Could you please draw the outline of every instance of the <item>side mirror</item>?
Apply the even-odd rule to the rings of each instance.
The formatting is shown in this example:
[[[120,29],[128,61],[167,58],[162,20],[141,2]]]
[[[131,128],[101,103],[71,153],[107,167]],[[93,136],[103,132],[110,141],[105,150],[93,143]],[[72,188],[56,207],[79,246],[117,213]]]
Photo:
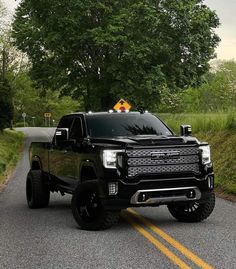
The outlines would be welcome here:
[[[192,130],[191,125],[181,125],[180,128],[181,132],[181,136],[191,136],[192,132]]]
[[[64,142],[68,141],[69,137],[69,129],[67,128],[57,128],[55,134],[55,141],[56,145],[59,145],[63,143]]]
[[[57,128],[55,133],[55,137],[54,142],[55,140],[55,145],[59,146],[60,148],[60,146],[65,147],[65,146],[68,147],[74,146],[76,144],[76,140],[74,139],[69,139],[69,129],[67,128]]]

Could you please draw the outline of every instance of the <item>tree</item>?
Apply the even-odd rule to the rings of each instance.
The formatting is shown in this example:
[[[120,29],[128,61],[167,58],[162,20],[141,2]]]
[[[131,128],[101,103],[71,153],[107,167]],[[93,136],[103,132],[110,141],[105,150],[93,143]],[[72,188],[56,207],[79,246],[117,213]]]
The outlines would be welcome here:
[[[11,121],[13,118],[13,111],[12,94],[11,95],[12,91],[11,88],[7,81],[7,80],[3,81],[0,81],[0,131],[7,127],[10,127],[11,123]]]
[[[85,1],[77,0],[66,1],[62,0],[22,0],[16,12],[13,28],[13,35],[17,47],[27,54],[32,63],[31,76],[43,87],[60,88],[63,92],[76,97],[83,95],[86,109],[98,110],[111,108],[119,97],[124,97],[135,106],[155,107],[159,101],[160,91],[166,87],[175,90],[199,84],[202,76],[209,68],[208,61],[214,57],[214,49],[220,40],[213,30],[220,24],[217,15],[204,4],[202,0],[133,0],[113,1],[103,0],[97,1],[89,0]]]
[[[236,111],[236,61],[217,61],[212,63],[212,67],[209,72],[204,75],[204,82],[198,87],[189,87],[183,91],[172,94],[168,89],[161,91],[161,102],[158,108],[158,112],[169,112],[173,113],[184,112],[205,112],[228,111]]]
[[[80,110],[81,106],[79,102],[74,100],[70,97],[66,96],[61,97],[59,91],[54,91],[48,90],[44,95],[44,90],[42,89],[35,88],[32,81],[29,76],[27,72],[20,72],[11,82],[11,86],[13,90],[14,94],[13,101],[14,99],[14,106],[15,110],[14,121],[17,125],[22,123],[22,113],[26,113],[26,121],[28,125],[44,126],[44,112],[51,112],[52,116],[51,123],[53,119],[57,123],[62,116],[66,114]]]
[[[12,119],[13,119],[13,111],[12,94],[12,90],[10,85],[7,80],[8,62],[9,57],[6,42],[7,23],[6,20],[6,10],[1,1],[0,2],[0,131],[7,127],[10,127]]]

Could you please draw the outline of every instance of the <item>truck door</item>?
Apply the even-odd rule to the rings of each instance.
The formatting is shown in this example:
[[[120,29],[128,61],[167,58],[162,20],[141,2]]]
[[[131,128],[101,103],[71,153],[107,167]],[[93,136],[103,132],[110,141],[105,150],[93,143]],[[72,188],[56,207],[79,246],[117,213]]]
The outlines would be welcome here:
[[[73,189],[75,173],[75,159],[76,153],[73,149],[73,146],[68,144],[62,145],[59,146],[53,143],[52,147],[49,153],[49,167],[50,173],[57,181],[59,186],[60,186],[69,191]],[[68,128],[70,134],[74,120],[74,116],[68,116],[62,118],[58,126],[58,128]]]
[[[83,148],[82,143],[85,135],[83,129],[83,122],[81,118],[82,117],[76,117],[73,122],[73,124],[68,138],[75,141],[74,150],[74,155],[73,153],[75,165],[74,182],[73,180],[74,187],[76,187],[78,183],[80,175],[80,166],[82,161],[82,157],[85,155],[83,151]]]

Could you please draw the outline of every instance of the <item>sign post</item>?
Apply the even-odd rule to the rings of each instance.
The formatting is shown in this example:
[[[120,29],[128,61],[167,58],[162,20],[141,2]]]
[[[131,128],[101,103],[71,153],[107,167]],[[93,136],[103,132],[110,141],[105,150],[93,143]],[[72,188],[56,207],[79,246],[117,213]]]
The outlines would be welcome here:
[[[35,127],[35,117],[33,115],[32,120],[33,127]]]
[[[25,125],[26,121],[25,123],[26,113],[24,112],[23,111],[22,115],[24,122],[24,128],[26,124]]]
[[[44,114],[45,122],[45,126],[47,126],[47,121],[48,119],[48,124],[50,128],[50,122],[52,114],[49,112],[45,112]]]

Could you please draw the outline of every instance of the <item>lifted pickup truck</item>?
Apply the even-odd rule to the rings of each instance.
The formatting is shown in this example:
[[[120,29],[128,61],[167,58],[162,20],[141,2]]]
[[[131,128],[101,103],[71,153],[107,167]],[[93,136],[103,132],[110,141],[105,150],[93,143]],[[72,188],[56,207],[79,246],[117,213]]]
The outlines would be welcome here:
[[[118,219],[120,210],[130,207],[137,207],[167,205],[170,212],[177,220],[187,222],[198,222],[207,218],[213,211],[215,204],[214,183],[214,176],[210,153],[209,144],[199,142],[196,138],[191,136],[191,125],[181,125],[181,136],[177,136],[158,118],[150,113],[138,112],[101,112],[99,113],[75,113],[62,117],[51,143],[32,143],[30,149],[30,160],[31,168],[27,176],[26,189],[27,200],[29,208],[37,208],[49,206],[50,192],[56,192],[72,194],[72,210],[74,218],[82,229],[95,230],[104,229],[113,225]]]

